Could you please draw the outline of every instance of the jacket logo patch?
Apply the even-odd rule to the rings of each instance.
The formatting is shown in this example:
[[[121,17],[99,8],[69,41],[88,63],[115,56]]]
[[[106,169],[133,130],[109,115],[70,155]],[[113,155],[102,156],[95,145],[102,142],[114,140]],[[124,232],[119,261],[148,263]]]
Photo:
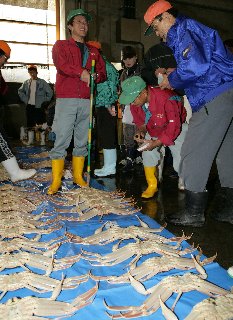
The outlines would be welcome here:
[[[156,117],[159,118],[163,118],[164,116],[164,114],[157,114]]]
[[[184,58],[187,58],[189,51],[190,53],[191,47],[191,43],[183,52],[182,54]]]

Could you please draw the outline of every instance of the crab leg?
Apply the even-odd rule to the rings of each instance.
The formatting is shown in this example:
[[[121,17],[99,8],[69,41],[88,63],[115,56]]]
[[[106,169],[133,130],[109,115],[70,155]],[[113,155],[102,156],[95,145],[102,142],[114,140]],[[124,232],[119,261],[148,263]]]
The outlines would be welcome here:
[[[126,319],[134,318],[142,316],[147,316],[154,313],[155,312],[159,309],[160,305],[159,299],[157,298],[159,293],[162,301],[166,301],[172,294],[172,293],[169,289],[163,288],[161,289],[163,290],[159,290],[159,292],[156,291],[151,294],[145,301],[141,306],[137,307],[130,306],[128,307],[122,307],[124,306],[118,307],[111,307],[106,305],[107,308],[114,311],[124,311],[129,310],[128,312],[124,312],[124,313],[120,312],[120,314],[111,315],[112,319],[123,318],[128,318]]]
[[[174,313],[167,307],[161,299],[159,296],[159,300],[163,315],[164,315],[165,319],[170,320],[178,320],[178,319]]]
[[[54,262],[54,269],[55,271],[65,269],[70,267],[75,263],[79,261],[81,256],[79,253],[78,255],[70,256],[65,257],[60,259],[55,259]]]
[[[62,273],[62,277],[61,282],[60,280],[58,284],[54,289],[52,295],[50,298],[50,300],[56,300],[60,293],[61,292],[64,281],[64,276]]]
[[[99,211],[94,208],[91,209],[87,211],[89,212],[86,212],[76,220],[80,221],[85,221],[90,219],[98,215],[99,215]]]
[[[79,306],[78,307],[78,309],[80,309],[90,304],[93,300],[98,290],[98,282],[95,287],[92,288],[86,292],[81,295],[80,295],[70,304],[75,307]]]
[[[110,266],[118,264],[123,262],[128,259],[132,256],[132,252],[124,251],[126,252],[122,252],[119,256],[119,254],[114,257],[114,252],[113,254],[110,259],[110,257],[106,258],[108,259],[104,259],[101,261],[97,261],[100,263],[95,264],[91,263],[91,265],[96,266],[102,265],[103,266]]]

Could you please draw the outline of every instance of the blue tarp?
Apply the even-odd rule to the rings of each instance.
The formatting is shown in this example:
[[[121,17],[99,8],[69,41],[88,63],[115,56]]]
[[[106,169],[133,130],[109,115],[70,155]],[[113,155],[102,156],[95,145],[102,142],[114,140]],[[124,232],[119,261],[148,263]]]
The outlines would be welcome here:
[[[104,306],[104,301],[111,306],[138,306],[142,304],[148,296],[145,296],[139,293],[129,284],[111,284],[106,281],[100,281],[98,291],[92,304],[78,311],[68,319],[89,320],[106,320],[110,319],[106,312],[114,314],[114,311],[110,311]],[[152,228],[158,228],[161,226],[149,217],[139,212],[137,214],[122,216],[111,214],[101,217],[95,217],[90,220],[82,222],[74,222],[62,221],[60,230],[48,235],[43,235],[40,241],[47,241],[62,235],[67,231],[82,237],[86,237],[94,233],[94,231],[108,221],[116,223],[122,227],[127,227],[133,225],[140,226],[137,216]],[[132,259],[126,261],[117,265],[105,267],[99,266],[94,266],[86,260],[81,259],[68,269],[52,272],[51,277],[58,279],[62,279],[63,274],[66,278],[86,274],[90,272],[95,275],[105,276],[108,275],[120,275],[124,273],[128,270],[128,264]],[[59,248],[55,257],[56,259],[79,254],[83,250],[100,253],[104,255],[112,251],[112,246],[118,242],[117,241],[103,246],[97,245],[90,245],[76,244],[68,242],[62,244]],[[184,319],[190,313],[193,306],[204,299],[209,297],[197,291],[191,291],[182,295],[177,304],[174,311],[178,319]],[[208,281],[228,290],[233,286],[233,280],[224,269],[214,262],[209,264],[204,267],[208,275]],[[91,288],[95,285],[95,281],[90,278],[87,282],[81,284],[78,288],[70,290],[63,290],[57,299],[59,301],[72,302],[74,298]],[[160,282],[165,277],[172,275],[181,275],[187,272],[197,273],[195,269],[187,271],[182,271],[174,268],[172,271],[160,273],[148,280],[144,282],[145,287],[149,288]],[[21,289],[16,291],[7,293],[0,302],[4,303],[9,299],[13,297],[18,297],[33,296],[50,298],[51,293],[39,294],[27,289]],[[42,202],[32,214],[40,214],[45,208],[47,212],[55,213],[51,218],[53,218],[58,214],[62,214],[64,208],[60,207],[56,204],[51,200]],[[38,190],[39,188],[43,193],[48,184],[44,183],[39,184],[32,180],[17,183],[23,187],[29,186]],[[27,156],[28,152],[41,152],[41,148],[27,148],[18,148],[18,156],[25,160],[30,161]],[[157,320],[164,319],[160,308],[157,312],[149,316],[136,318],[138,319]],[[1,272],[0,274],[5,274],[22,271],[24,270],[20,267],[16,269],[7,269]],[[166,302],[167,307],[171,307],[176,298],[177,294],[173,294]],[[91,180],[91,186],[95,188],[104,188],[94,180]],[[174,236],[165,229],[160,234],[169,238]],[[149,257],[156,256],[156,254],[141,257],[139,264]],[[133,242],[133,240],[126,240],[120,243],[120,248],[129,242]],[[188,243],[184,241],[181,248],[186,248],[190,247]],[[69,188],[71,185],[70,181],[64,181],[64,184]],[[44,273],[40,270],[30,268],[33,272]],[[197,256],[197,250],[192,253]],[[191,257],[189,253],[185,257]],[[54,195],[54,200],[58,197]],[[53,211],[56,207],[56,212]]]

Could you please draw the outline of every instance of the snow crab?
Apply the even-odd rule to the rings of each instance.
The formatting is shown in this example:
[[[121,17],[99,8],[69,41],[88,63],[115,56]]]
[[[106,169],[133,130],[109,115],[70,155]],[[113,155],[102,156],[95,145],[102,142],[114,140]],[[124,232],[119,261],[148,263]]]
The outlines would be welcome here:
[[[62,236],[57,238],[56,238],[46,242],[40,241],[36,241],[37,237],[32,239],[24,238],[14,238],[10,240],[6,241],[1,241],[0,252],[2,254],[9,253],[14,251],[18,251],[20,250],[29,252],[33,253],[37,253],[50,255],[51,250],[53,250],[59,246],[63,241],[64,238]]]
[[[135,258],[131,261],[130,265],[135,264],[135,265],[142,255],[153,253],[157,253],[163,255],[167,255],[177,257],[184,255],[193,251],[194,249],[193,247],[187,248],[183,250],[179,249],[180,244],[174,246],[153,241],[149,240],[145,241],[140,241],[140,240],[135,243],[130,243],[119,249],[114,249],[113,252],[103,256],[97,253],[93,253],[83,250],[82,251],[82,258],[91,261],[96,261],[96,264],[91,264],[95,266],[99,265],[106,266],[110,266],[115,265],[124,261],[135,255]]]
[[[134,239],[136,240],[140,239],[149,240],[147,239],[155,240],[162,243],[177,242],[182,242],[183,240],[190,239],[190,237],[184,235],[184,234],[180,237],[167,238],[160,235],[156,234],[162,231],[165,227],[161,227],[157,229],[152,229],[148,227],[128,226],[130,227],[122,228],[117,225],[112,224],[107,222],[100,228],[96,230],[94,234],[85,238],[80,237],[71,233],[66,233],[67,238],[72,242],[77,243],[81,243],[86,245],[90,245],[94,244],[103,245],[110,243],[116,240]],[[110,227],[106,230],[102,231],[106,224]]]
[[[21,252],[16,253],[8,254],[10,253],[0,255],[0,271],[7,269],[11,269],[21,267],[26,270],[29,270],[28,266],[36,268],[44,271],[48,275],[53,271],[62,270],[71,267],[72,265],[80,260],[80,255],[69,256],[59,259],[53,258],[54,251],[51,253],[51,257],[41,254],[34,254],[26,252]]]
[[[33,228],[26,226],[15,226],[9,229],[8,229],[1,227],[0,230],[0,240],[2,240],[6,238],[14,238],[16,237],[25,239],[24,234],[38,234],[40,235],[45,234],[49,234],[55,231],[57,231],[61,229],[62,227],[63,226],[60,225],[56,226],[48,228],[39,228],[35,227]]]
[[[98,289],[97,285],[86,292],[80,295],[76,298],[70,303],[48,299],[29,296],[21,299],[17,298],[10,299],[4,304],[0,304],[0,320],[10,320],[14,319],[21,320],[31,320],[48,319],[46,317],[54,316],[61,317],[65,317],[72,316],[76,312],[82,308],[92,303],[92,302]]]
[[[156,274],[172,270],[173,269],[184,270],[188,270],[196,268],[201,275],[206,278],[205,271],[202,266],[212,262],[216,257],[216,255],[210,258],[206,258],[202,261],[200,261],[200,256],[193,257],[192,259],[183,257],[177,257],[164,255],[160,257],[153,257],[146,260],[140,265],[135,267],[134,269],[130,269],[130,275],[138,281],[145,281],[151,278]],[[97,276],[90,274],[91,278],[96,281],[106,280],[110,283],[130,283],[129,271],[119,276]]]
[[[228,319],[229,320],[233,319],[233,294],[229,292],[229,294],[223,296],[219,296],[215,298],[212,298],[206,299],[202,301],[194,306],[191,312],[185,319],[186,320],[198,320],[213,319],[224,320]]]
[[[61,290],[72,289],[76,288],[79,284],[84,282],[88,280],[89,274],[80,276],[72,277],[59,280],[49,277],[49,276],[37,274],[30,271],[21,272],[7,275],[0,275],[0,290],[2,293],[0,296],[0,301],[8,291],[14,291],[19,289],[26,288],[38,293],[41,293],[53,291],[55,296],[56,295],[58,296]]]
[[[75,206],[70,212],[78,213],[80,215],[77,219],[77,221],[85,221],[90,219],[96,216],[101,216],[106,215],[111,213],[120,215],[124,215],[133,214],[140,210],[133,207],[135,203],[132,198],[125,198],[122,193],[116,192],[109,192],[87,187],[83,188],[73,190],[68,193],[65,192],[61,193],[62,197],[67,201],[67,205]]]
[[[137,291],[143,294],[149,294],[149,296],[144,302],[141,306],[108,306],[106,302],[105,303],[106,307],[110,310],[117,311],[121,311],[118,314],[110,315],[111,319],[125,318],[129,319],[139,317],[148,316],[156,312],[160,308],[160,304],[166,301],[174,293],[178,294],[173,306],[172,311],[175,307],[175,306],[184,291],[185,292],[195,290],[199,291],[211,297],[215,297],[217,295],[226,295],[230,292],[222,288],[203,279],[201,279],[199,275],[188,273],[180,276],[170,276],[165,278],[156,285],[149,289],[145,290],[144,286],[139,282],[131,278],[131,283]]]

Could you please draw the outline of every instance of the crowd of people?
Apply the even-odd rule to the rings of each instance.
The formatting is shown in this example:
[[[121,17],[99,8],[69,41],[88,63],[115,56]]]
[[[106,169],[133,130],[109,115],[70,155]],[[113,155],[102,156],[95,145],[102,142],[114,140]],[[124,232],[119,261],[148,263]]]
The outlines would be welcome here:
[[[73,139],[72,162],[73,182],[80,186],[87,186],[83,173],[87,153],[88,131],[90,123],[90,85],[93,78],[95,85],[95,107],[98,148],[103,151],[103,166],[94,170],[95,177],[104,177],[115,175],[118,169],[125,173],[133,170],[137,159],[141,158],[148,187],[142,194],[142,198],[152,198],[158,190],[158,182],[161,178],[165,148],[169,148],[173,158],[173,166],[179,177],[179,188],[185,191],[185,207],[178,212],[166,217],[167,221],[176,225],[187,225],[199,227],[205,223],[205,210],[208,194],[206,187],[212,164],[216,160],[221,188],[215,198],[217,204],[221,198],[221,208],[217,207],[213,215],[216,220],[233,223],[233,70],[232,43],[222,41],[217,31],[181,14],[167,0],[157,0],[145,12],[144,19],[148,26],[145,32],[145,36],[155,33],[161,40],[159,44],[153,45],[146,53],[141,62],[138,61],[137,52],[133,46],[125,46],[122,50],[122,70],[119,74],[114,66],[107,60],[98,41],[86,41],[89,23],[93,19],[89,13],[81,9],[71,10],[67,17],[67,25],[70,35],[69,40],[57,40],[52,49],[53,61],[57,71],[55,87],[55,99],[53,103],[55,110],[52,128],[55,138],[54,145],[50,152],[52,163],[52,181],[47,194],[54,194],[60,189],[67,149]],[[42,103],[50,101],[53,95],[51,88],[44,80],[37,78],[37,66],[29,66],[28,70],[30,77],[19,89],[19,96],[26,105],[28,127],[32,127],[42,121],[40,112]],[[117,112],[119,104],[122,111],[123,141],[125,148],[125,158],[121,161],[117,159]],[[10,55],[10,49],[1,41],[0,59],[3,65]],[[95,71],[91,72],[94,60]],[[1,94],[4,88],[1,79]]]

